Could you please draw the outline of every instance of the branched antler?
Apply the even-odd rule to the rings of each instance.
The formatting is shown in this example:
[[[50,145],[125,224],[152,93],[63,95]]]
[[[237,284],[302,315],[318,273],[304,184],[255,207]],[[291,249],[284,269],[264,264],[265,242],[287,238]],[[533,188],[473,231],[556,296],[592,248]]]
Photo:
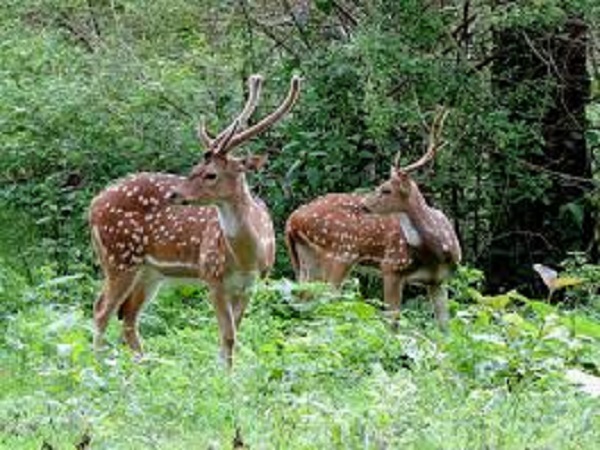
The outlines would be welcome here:
[[[259,100],[262,84],[262,77],[259,75],[253,75],[248,79],[249,93],[246,103],[241,113],[235,118],[233,122],[215,137],[212,137],[206,127],[203,119],[200,123],[197,130],[197,137],[207,149],[208,152],[224,155],[244,142],[252,138],[265,130],[281,119],[285,114],[289,112],[296,102],[299,94],[300,86],[300,77],[294,75],[292,78],[289,91],[285,99],[273,112],[258,122],[247,129],[243,129],[245,124],[256,108]]]
[[[426,151],[418,160],[404,167],[398,167],[398,156],[396,159],[394,164],[395,170],[405,172],[412,171],[421,167],[433,159],[438,151],[446,145],[446,143],[440,140],[442,129],[446,118],[449,112],[447,108],[441,106],[436,114],[429,129],[428,144]]]
[[[243,127],[255,110],[259,100],[260,96],[263,78],[258,74],[253,74],[248,79],[248,84],[249,94],[245,105],[241,113],[233,120],[231,124],[222,131],[218,136],[214,137],[207,131],[205,120],[202,119],[197,129],[197,136],[204,146],[209,150],[217,146],[222,139],[226,136],[235,123],[237,122],[239,127]]]

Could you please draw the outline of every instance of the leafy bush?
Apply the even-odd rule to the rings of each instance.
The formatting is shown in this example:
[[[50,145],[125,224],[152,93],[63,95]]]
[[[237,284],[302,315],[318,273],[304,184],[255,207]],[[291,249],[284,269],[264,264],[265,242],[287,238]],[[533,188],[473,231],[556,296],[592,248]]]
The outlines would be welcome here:
[[[14,313],[24,306],[23,297],[27,284],[23,277],[9,266],[2,260],[0,260],[0,323],[4,323],[8,315]]]
[[[64,448],[90,439],[94,448],[166,447],[171,448],[229,448],[238,428],[249,447],[270,448],[435,448],[530,447],[588,448],[598,441],[598,401],[583,395],[563,379],[565,368],[577,368],[596,375],[600,363],[598,325],[577,311],[564,312],[559,308],[511,294],[511,301],[501,307],[485,295],[466,306],[459,304],[448,335],[438,332],[427,310],[426,327],[416,326],[409,308],[397,335],[390,332],[378,308],[364,301],[350,282],[340,294],[323,285],[297,285],[284,280],[269,281],[258,287],[241,330],[235,368],[228,377],[217,361],[217,329],[213,311],[191,302],[203,293],[196,290],[166,290],[143,314],[141,325],[148,353],[143,361],[134,364],[129,352],[116,345],[97,359],[91,352],[91,335],[88,305],[59,305],[38,301],[9,316],[0,350],[0,445],[7,448],[40,448],[43,443]],[[80,295],[76,285],[87,285],[88,281],[71,279],[33,289],[37,299],[57,299],[59,292]],[[117,342],[119,330],[115,320],[109,329],[109,341]],[[310,290],[316,299],[301,301],[297,296]]]

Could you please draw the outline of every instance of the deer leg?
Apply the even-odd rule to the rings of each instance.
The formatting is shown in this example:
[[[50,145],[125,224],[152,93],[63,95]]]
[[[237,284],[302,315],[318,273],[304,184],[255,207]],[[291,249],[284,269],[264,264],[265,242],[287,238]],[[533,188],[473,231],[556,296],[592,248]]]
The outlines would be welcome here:
[[[298,257],[298,273],[296,274],[298,282],[317,281],[322,279],[323,275],[319,260],[314,250],[307,246],[297,242],[296,249]]]
[[[211,299],[217,318],[220,335],[220,360],[230,369],[233,364],[233,350],[235,345],[236,335],[235,319],[232,304],[228,295],[225,294],[221,288],[213,288],[211,294]]]
[[[110,277],[105,280],[103,290],[99,296],[94,306],[94,320],[95,324],[94,347],[96,351],[100,350],[103,344],[103,337],[111,315],[127,298],[131,294],[136,282],[136,272],[126,272],[114,277]]]
[[[246,308],[249,300],[249,296],[248,293],[244,293],[235,297],[232,308],[234,320],[235,330],[239,329]]]
[[[348,263],[340,261],[334,259],[330,259],[326,264],[326,266],[324,270],[326,281],[330,283],[335,287],[338,288],[346,277],[349,271],[350,267]]]
[[[144,304],[154,296],[158,288],[159,283],[153,279],[145,279],[146,283],[138,282],[131,293],[125,301],[120,305],[118,313],[123,322],[123,327],[122,334],[124,342],[137,354],[141,356],[143,352],[142,346],[139,338],[138,325],[139,315]]]
[[[390,272],[387,273],[383,272],[384,294],[384,301],[392,330],[397,332],[401,305],[405,282],[405,278],[396,273]]]
[[[448,299],[447,288],[441,283],[428,286],[428,295],[433,304],[434,313],[439,325],[440,329],[445,332],[447,331],[448,327],[449,316],[447,303]]]
[[[141,343],[139,339],[137,327],[137,319],[142,306],[145,301],[145,293],[142,286],[136,286],[131,294],[123,304],[119,307],[119,313],[123,320],[122,336],[125,343],[132,349],[134,353],[141,355],[143,353]]]

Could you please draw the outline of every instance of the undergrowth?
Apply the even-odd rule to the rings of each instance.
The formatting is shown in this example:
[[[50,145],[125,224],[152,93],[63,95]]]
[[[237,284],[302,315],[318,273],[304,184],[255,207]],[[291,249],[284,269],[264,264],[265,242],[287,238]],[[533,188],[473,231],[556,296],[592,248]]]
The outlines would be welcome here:
[[[581,308],[567,309],[512,292],[501,296],[484,296],[476,289],[480,273],[464,268],[451,284],[453,318],[449,333],[443,335],[434,325],[429,307],[420,296],[407,303],[397,334],[390,332],[377,300],[363,299],[352,281],[338,294],[319,284],[300,286],[286,280],[263,282],[257,289],[241,329],[234,371],[229,375],[216,359],[218,344],[216,321],[202,289],[186,287],[165,290],[145,311],[140,324],[147,354],[139,363],[119,343],[119,324],[113,319],[108,336],[111,347],[98,359],[91,350],[91,301],[98,284],[84,276],[53,278],[50,270],[44,283],[31,287],[19,279],[0,292],[6,302],[11,296],[18,309],[3,309],[0,346],[0,447],[8,449],[60,449],[83,448],[106,449],[230,449],[237,431],[250,449],[529,448],[593,448],[600,440],[600,401],[565,380],[565,372],[573,368],[598,376],[600,325],[590,312],[598,308],[597,297],[589,297]],[[300,291],[310,290],[312,301],[299,301]]]

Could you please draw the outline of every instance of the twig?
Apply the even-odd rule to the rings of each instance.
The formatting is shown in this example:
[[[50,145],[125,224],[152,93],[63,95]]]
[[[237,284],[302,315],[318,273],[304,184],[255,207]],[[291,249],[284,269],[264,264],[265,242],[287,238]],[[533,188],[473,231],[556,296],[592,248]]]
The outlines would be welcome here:
[[[358,26],[358,20],[342,5],[337,1],[333,0],[332,3],[334,6],[341,14],[343,16],[354,26]]]
[[[461,23],[457,26],[455,28],[451,33],[451,34],[454,38],[458,39],[457,36],[462,33],[463,33],[463,29],[466,31],[468,31],[469,26],[475,21],[477,17],[477,13],[474,13],[468,17],[465,17]]]
[[[94,8],[92,4],[92,0],[87,0],[88,8],[90,15],[92,26],[95,36],[96,39],[99,40],[101,35],[99,26],[98,22],[94,13]]]
[[[160,92],[159,90],[159,95],[160,99],[182,115],[190,119],[195,117],[180,106],[173,100],[169,97],[161,90]]]
[[[267,27],[265,26],[259,21],[253,18],[250,18],[253,22],[261,32],[275,42],[277,46],[282,48],[286,51],[296,59],[300,61],[301,59],[297,53],[280,38]]]
[[[89,53],[95,53],[95,47],[92,43],[88,36],[87,36],[80,30],[75,27],[71,22],[69,17],[63,12],[61,12],[58,19],[58,24],[68,31],[71,35],[74,38],[84,46]]]
[[[246,46],[248,50],[250,62],[250,71],[253,72],[255,71],[255,58],[254,45],[253,47],[254,40],[252,24],[248,7],[246,0],[241,0],[240,3],[246,24]],[[244,75],[244,80],[246,77]]]
[[[299,23],[296,14],[292,10],[291,6],[288,0],[281,0],[282,4],[292,19],[294,25],[297,30],[301,40],[304,44],[308,50],[312,50],[312,46],[311,46],[305,29],[303,25]]]
[[[545,173],[556,178],[558,178],[574,182],[577,184],[590,185],[596,188],[600,187],[600,183],[592,178],[587,178],[556,171],[547,168],[530,162],[517,157],[512,157],[511,159],[524,166],[532,170],[539,172]],[[506,157],[508,156],[496,150],[490,150],[490,153],[493,154]]]
[[[521,32],[522,35],[525,41],[530,48],[534,55],[555,73],[556,77],[563,82],[565,81],[555,63],[553,59],[552,55],[548,55],[547,60],[535,46],[532,40],[531,40],[526,32]]]

